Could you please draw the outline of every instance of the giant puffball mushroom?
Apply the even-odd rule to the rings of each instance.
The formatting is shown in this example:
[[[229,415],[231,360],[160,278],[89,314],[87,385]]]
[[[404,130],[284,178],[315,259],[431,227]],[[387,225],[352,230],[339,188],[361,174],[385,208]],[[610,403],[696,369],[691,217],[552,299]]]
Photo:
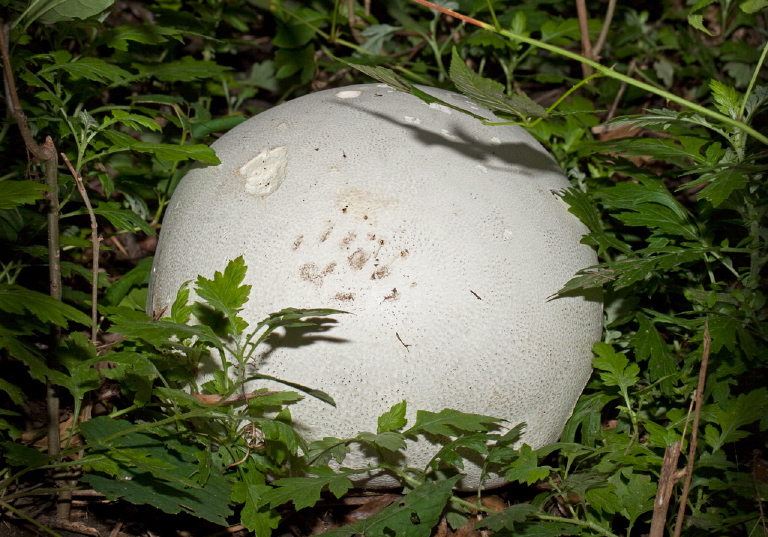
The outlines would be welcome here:
[[[570,186],[554,160],[524,129],[516,126],[488,126],[464,113],[374,83],[321,91],[281,104],[238,126],[212,144],[222,164],[194,169],[179,183],[166,214],[153,267],[148,310],[158,312],[171,304],[180,285],[200,274],[209,277],[243,254],[252,291],[242,315],[252,326],[272,312],[288,307],[341,309],[351,313],[313,333],[289,332],[273,339],[252,361],[261,373],[325,391],[337,400],[335,408],[310,397],[291,407],[294,423],[309,441],[329,436],[344,438],[377,428],[377,417],[401,400],[407,400],[410,425],[417,409],[438,412],[446,408],[504,418],[509,427],[526,422],[522,441],[535,448],[556,441],[591,373],[591,347],[601,336],[602,308],[598,300],[573,296],[550,299],[578,270],[597,263],[594,251],[579,242],[586,230],[558,194]],[[439,448],[432,442],[410,443],[402,464],[424,467]],[[421,88],[440,99],[493,120],[495,116],[460,94],[432,88]],[[389,474],[367,475],[357,485],[366,489],[398,486]],[[461,489],[473,489],[479,485],[479,468],[468,462]],[[364,469],[371,460],[361,450],[351,452],[343,466]],[[260,380],[254,387],[286,388]],[[496,476],[484,486],[500,485],[504,479]],[[212,374],[202,369],[203,381]]]

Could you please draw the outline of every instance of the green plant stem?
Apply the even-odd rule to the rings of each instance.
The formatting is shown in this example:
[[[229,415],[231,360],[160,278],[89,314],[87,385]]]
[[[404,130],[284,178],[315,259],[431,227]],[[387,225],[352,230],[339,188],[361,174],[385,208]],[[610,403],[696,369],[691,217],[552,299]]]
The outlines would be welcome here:
[[[743,98],[737,117],[738,120],[742,121],[748,99],[752,92],[756,84],[759,74],[768,54],[768,43],[765,43],[759,60]]]
[[[539,514],[534,514],[533,516],[541,520],[570,524],[590,529],[600,535],[607,537],[620,537],[593,522],[561,517]]]
[[[742,122],[687,100],[671,93],[617,72],[599,63],[560,47],[535,39],[518,34],[508,30],[497,30],[491,25],[424,0],[411,0],[414,2],[439,11],[463,21],[499,34],[512,40],[523,42],[585,64],[606,76],[615,79],[656,95],[670,101],[735,128],[740,129],[767,146],[768,144],[768,137]]]

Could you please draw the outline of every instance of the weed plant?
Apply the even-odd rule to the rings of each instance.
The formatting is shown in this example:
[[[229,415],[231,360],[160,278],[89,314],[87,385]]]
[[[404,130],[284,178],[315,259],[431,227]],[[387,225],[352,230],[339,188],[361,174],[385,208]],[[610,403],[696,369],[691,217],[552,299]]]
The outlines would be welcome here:
[[[403,498],[364,520],[330,531],[329,535],[429,536],[442,519],[455,529],[469,520],[492,535],[766,535],[768,425],[766,279],[768,256],[766,165],[766,2],[759,0],[690,2],[683,14],[674,2],[655,2],[652,7],[576,2],[429,2],[217,1],[127,3],[32,0],[28,2],[2,1],[7,120],[0,131],[3,174],[0,178],[0,351],[1,516],[23,519],[57,535],[20,503],[34,496],[55,498],[57,520],[66,522],[71,491],[88,486],[112,499],[154,506],[170,515],[185,512],[218,525],[240,524],[260,537],[272,534],[288,507],[300,512],[329,495],[341,498],[351,490],[354,471],[343,468],[344,456],[355,442],[385,453],[405,449],[405,441],[425,433],[444,439],[427,467],[403,469],[382,463],[377,467],[400,478]],[[367,75],[428,100],[414,84],[455,87],[511,123],[524,125],[552,151],[574,186],[559,194],[591,231],[582,240],[597,250],[601,263],[576,275],[558,294],[578,294],[600,286],[605,298],[605,332],[594,348],[594,373],[558,443],[535,450],[526,445],[522,424],[500,435],[498,419],[450,410],[417,413],[415,423],[405,421],[406,400],[382,412],[377,424],[355,437],[306,443],[291,426],[290,407],[306,395],[334,404],[331,394],[286,382],[286,391],[243,391],[244,382],[267,378],[248,374],[245,365],[256,347],[278,327],[305,326],[339,311],[283,309],[251,327],[238,315],[247,300],[259,292],[242,283],[247,269],[241,258],[182,287],[171,309],[152,319],[145,312],[153,237],[161,226],[163,211],[178,181],[192,163],[217,164],[208,142],[266,106],[320,88],[365,80]],[[463,466],[459,450],[479,453],[485,468],[531,488],[504,508],[483,505],[485,490],[462,500],[452,492]],[[196,367],[211,352],[231,357],[211,382],[197,386]],[[48,415],[36,416],[31,405],[45,399]],[[65,408],[75,417],[59,423]]]

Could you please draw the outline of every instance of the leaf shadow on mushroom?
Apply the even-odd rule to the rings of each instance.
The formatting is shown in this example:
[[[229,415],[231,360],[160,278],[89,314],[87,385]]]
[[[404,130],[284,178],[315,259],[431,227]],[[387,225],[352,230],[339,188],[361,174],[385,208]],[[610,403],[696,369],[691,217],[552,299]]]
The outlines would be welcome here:
[[[356,106],[352,103],[342,103],[359,111],[413,132],[414,138],[426,147],[437,146],[447,147],[490,169],[511,172],[510,177],[521,175],[533,178],[538,171],[562,174],[562,170],[557,163],[543,148],[521,142],[482,143],[456,121],[451,131],[446,133],[431,132],[424,123],[418,125],[404,121],[400,121],[389,115]],[[494,129],[504,129],[504,126],[488,127],[490,133]],[[481,126],[480,120],[474,120]],[[494,120],[503,121],[499,117]],[[513,169],[506,168],[513,165]],[[535,143],[535,138],[530,139]]]
[[[320,341],[343,344],[349,342],[347,338],[319,335],[331,330],[339,323],[336,319],[317,317],[303,319],[302,324],[307,323],[303,326],[292,326],[282,327],[274,331],[264,342],[269,348],[258,354],[258,366],[263,365],[274,352],[281,348],[297,348],[311,345]]]

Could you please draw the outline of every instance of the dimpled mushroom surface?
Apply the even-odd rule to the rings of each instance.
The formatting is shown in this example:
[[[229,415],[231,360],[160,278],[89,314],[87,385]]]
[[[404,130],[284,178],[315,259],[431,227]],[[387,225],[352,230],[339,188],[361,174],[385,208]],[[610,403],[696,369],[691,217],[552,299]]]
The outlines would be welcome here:
[[[570,186],[552,157],[523,129],[516,126],[487,126],[467,115],[375,83],[322,91],[277,106],[236,127],[213,144],[222,164],[194,169],[178,185],[166,215],[154,263],[148,307],[154,313],[171,304],[180,285],[200,274],[209,277],[243,254],[253,290],[242,316],[252,324],[283,308],[333,308],[351,312],[310,332],[276,333],[252,360],[259,372],[325,391],[336,399],[336,409],[311,397],[291,407],[296,427],[309,441],[329,436],[344,438],[376,429],[378,416],[400,401],[407,400],[411,425],[417,409],[438,412],[445,408],[504,418],[508,426],[527,422],[522,440],[535,448],[556,441],[591,373],[591,348],[602,332],[601,302],[576,296],[549,300],[578,270],[597,263],[594,251],[579,242],[586,230],[556,193]],[[409,444],[403,464],[424,467],[439,447],[426,441]],[[495,116],[457,93],[422,87],[438,98],[493,120]],[[398,485],[391,476],[380,474],[361,477],[359,487],[380,488]],[[479,468],[468,462],[461,489],[478,487]],[[371,461],[354,449],[343,466],[363,468]],[[494,476],[485,486],[500,485],[504,480]],[[285,389],[261,380],[256,386]],[[212,374],[202,367],[203,381]]]

